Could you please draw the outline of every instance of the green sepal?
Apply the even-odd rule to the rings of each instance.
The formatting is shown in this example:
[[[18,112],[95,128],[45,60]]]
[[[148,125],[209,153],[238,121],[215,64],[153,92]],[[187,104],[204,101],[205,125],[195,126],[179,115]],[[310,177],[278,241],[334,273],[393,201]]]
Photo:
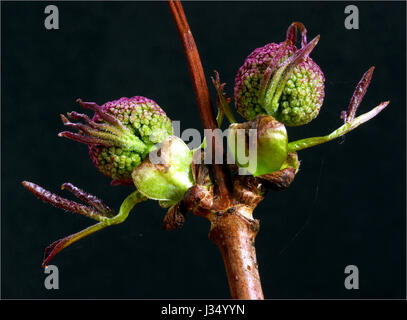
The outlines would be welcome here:
[[[163,142],[160,148],[144,160],[140,166],[133,170],[132,175],[133,181],[137,189],[148,198],[156,200],[160,200],[163,205],[168,206],[176,203],[181,200],[188,189],[193,186],[193,178],[191,168],[193,153],[181,139],[175,136],[169,136]]]
[[[266,174],[280,169],[282,165],[287,158],[288,150],[288,139],[286,129],[284,125],[276,120],[271,116],[257,116],[254,120],[240,124],[233,124],[229,127],[228,138],[228,149],[240,169],[240,174],[250,174],[256,177],[257,176]],[[242,163],[243,158],[246,162]]]
[[[295,173],[297,173],[299,169],[300,163],[300,162],[298,159],[297,153],[295,152],[290,152],[287,156],[286,160],[284,162],[280,168],[280,170],[282,170],[290,167],[295,169]]]

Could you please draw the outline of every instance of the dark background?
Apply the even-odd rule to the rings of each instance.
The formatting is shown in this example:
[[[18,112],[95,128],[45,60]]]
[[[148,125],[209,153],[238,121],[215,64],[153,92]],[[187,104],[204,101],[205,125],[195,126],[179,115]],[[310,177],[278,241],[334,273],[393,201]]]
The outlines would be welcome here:
[[[78,242],[62,252],[51,262],[60,268],[60,290],[47,291],[43,284],[45,276],[41,264],[43,249],[55,240],[80,230],[94,222],[86,218],[67,213],[40,202],[21,186],[22,179],[32,181],[69,198],[69,193],[59,191],[59,185],[68,181],[100,197],[116,210],[131,190],[127,187],[111,187],[108,180],[91,165],[86,146],[56,137],[63,128],[58,114],[81,109],[74,103],[77,97],[101,103],[124,96],[142,95],[156,100],[173,120],[180,120],[183,128],[202,128],[183,53],[171,15],[165,2],[59,3],[60,30],[45,30],[44,25],[46,2],[2,2],[1,67],[1,128],[2,184],[1,188],[2,296],[8,298],[229,298],[229,292],[222,260],[217,248],[208,238],[209,222],[191,215],[181,231],[165,232],[160,229],[165,211],[152,201],[138,205],[125,223],[102,231]],[[357,2],[348,3],[314,2],[185,2],[184,6],[208,77],[216,68],[227,85],[226,90],[231,96],[235,73],[250,52],[266,43],[284,41],[286,29],[292,21],[301,21],[307,26],[309,40],[320,33],[321,39],[311,56],[320,66],[326,76],[326,98],[319,117],[306,127],[288,129],[290,140],[328,133],[341,125],[340,112],[346,108],[355,87],[364,72],[373,64],[376,68],[371,85],[359,111],[363,113],[385,100],[391,99],[391,105],[378,116],[346,136],[345,141],[337,141],[300,152],[301,170],[289,190],[281,193],[270,193],[254,213],[261,221],[261,230],[256,241],[260,273],[266,298],[405,298],[405,224],[405,158],[406,58],[405,3]],[[351,264],[357,265],[360,273],[360,290],[347,291],[344,287],[344,268]],[[360,30],[344,29],[344,7],[349,4],[357,4],[360,16]]]

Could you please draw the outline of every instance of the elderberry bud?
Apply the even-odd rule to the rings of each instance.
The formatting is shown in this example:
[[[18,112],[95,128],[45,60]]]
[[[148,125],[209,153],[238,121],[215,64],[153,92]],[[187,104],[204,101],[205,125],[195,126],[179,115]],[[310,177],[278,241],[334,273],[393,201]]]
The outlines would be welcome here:
[[[234,158],[236,164],[241,168],[254,176],[264,175],[280,169],[286,160],[288,153],[288,139],[286,129],[283,123],[276,120],[271,116],[258,116],[249,122],[231,124],[228,130],[228,149]]]
[[[255,50],[248,56],[236,75],[234,92],[235,104],[238,112],[249,121],[259,115],[269,115],[288,126],[299,126],[308,123],[318,116],[324,97],[324,76],[320,68],[309,56],[319,39],[319,36],[307,44],[305,27],[301,23],[295,22],[287,29],[287,37],[285,41],[280,43],[270,43]],[[302,35],[302,46],[299,50],[295,45],[296,31],[297,27],[301,29]]]
[[[68,117],[75,120],[83,120],[87,124],[70,122],[67,117],[60,115],[65,125],[78,129],[78,134],[66,131],[58,135],[77,141],[88,144],[90,157],[98,170],[113,179],[112,184],[133,184],[131,173],[146,157],[150,151],[154,149],[156,144],[162,142],[167,136],[172,134],[172,126],[171,121],[157,103],[150,99],[139,96],[129,98],[124,97],[118,100],[111,101],[99,106],[95,103],[78,101],[81,106],[92,110],[96,113],[91,120],[87,115],[74,112],[68,113]]]

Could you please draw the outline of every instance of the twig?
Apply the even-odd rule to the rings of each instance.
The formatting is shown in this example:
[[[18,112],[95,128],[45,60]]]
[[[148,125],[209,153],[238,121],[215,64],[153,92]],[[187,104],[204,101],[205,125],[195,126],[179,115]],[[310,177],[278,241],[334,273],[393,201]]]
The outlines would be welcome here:
[[[253,209],[263,198],[264,190],[260,188],[261,184],[257,182],[251,183],[251,178],[243,177],[233,177],[233,183],[228,179],[232,176],[222,165],[212,164],[215,190],[215,195],[212,199],[210,192],[198,185],[191,188],[184,198],[186,206],[190,212],[205,217],[211,221],[211,228],[208,236],[220,249],[224,262],[232,298],[239,299],[264,299],[258,270],[254,240],[259,230],[259,221],[253,219],[252,214]],[[218,128],[212,107],[205,77],[197,48],[180,1],[169,1],[169,6],[178,30],[187,60],[199,110],[203,125],[205,129],[214,129]],[[222,144],[214,145],[213,140],[216,136],[216,130],[212,136],[206,136],[207,140],[212,138],[212,155],[216,151],[223,151]],[[216,148],[222,148],[222,150],[216,150]]]
[[[201,118],[204,128],[213,130],[218,128],[211,102],[207,84],[200,57],[191,31],[186,18],[182,5],[179,1],[168,1],[169,6],[174,20],[183,46],[187,61],[195,94]],[[227,175],[221,164],[213,164],[213,173],[217,187],[215,191],[217,196],[226,207],[230,202],[230,194],[227,182]],[[214,139],[221,141],[222,137],[218,137],[218,132],[214,131],[212,136],[207,136],[207,141],[212,138],[212,158],[214,158],[215,148],[223,149],[222,143],[214,143]],[[217,150],[216,154],[222,154],[224,150]]]

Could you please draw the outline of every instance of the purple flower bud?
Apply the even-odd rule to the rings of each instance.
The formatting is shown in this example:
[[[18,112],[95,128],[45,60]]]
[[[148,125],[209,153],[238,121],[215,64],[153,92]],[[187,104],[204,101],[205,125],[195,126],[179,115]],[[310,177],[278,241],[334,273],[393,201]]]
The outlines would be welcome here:
[[[129,98],[124,97],[104,104],[100,106],[94,103],[78,101],[81,106],[93,110],[95,114],[92,119],[85,115],[74,112],[68,113],[68,117],[75,120],[84,120],[87,124],[70,122],[65,116],[60,115],[65,125],[78,129],[78,134],[66,131],[58,135],[80,142],[88,144],[89,148],[89,153],[94,165],[104,174],[112,178],[114,184],[133,184],[131,173],[144,159],[157,143],[162,142],[167,136],[172,134],[172,126],[171,121],[157,103],[150,99],[139,96]]]
[[[258,115],[271,115],[277,120],[288,126],[298,126],[306,124],[315,118],[318,114],[324,98],[324,76],[318,65],[308,56],[318,41],[319,37],[307,44],[305,27],[300,23],[295,22],[287,29],[287,40],[278,44],[270,43],[253,51],[246,59],[236,76],[234,92],[235,104],[238,111],[245,119],[252,120]],[[300,28],[302,32],[302,49],[295,47],[296,27]]]

